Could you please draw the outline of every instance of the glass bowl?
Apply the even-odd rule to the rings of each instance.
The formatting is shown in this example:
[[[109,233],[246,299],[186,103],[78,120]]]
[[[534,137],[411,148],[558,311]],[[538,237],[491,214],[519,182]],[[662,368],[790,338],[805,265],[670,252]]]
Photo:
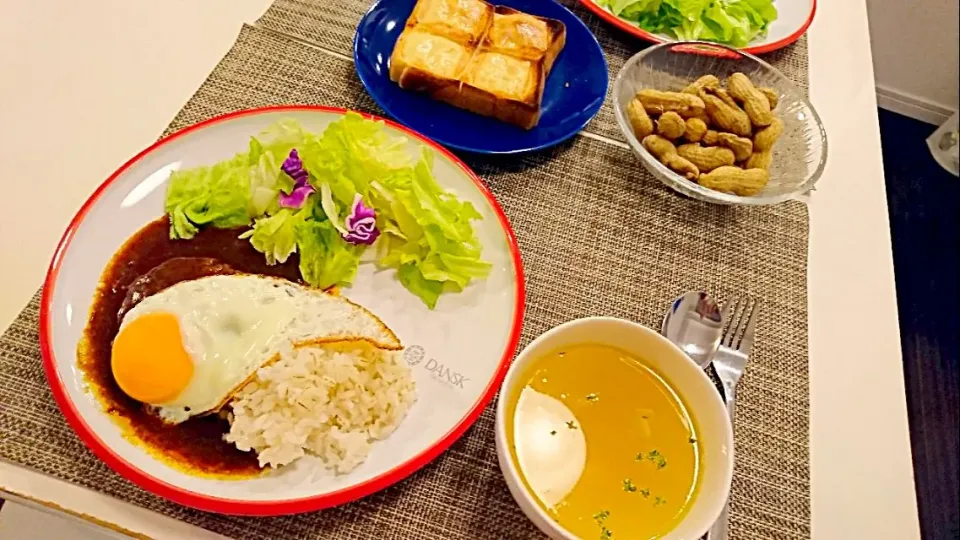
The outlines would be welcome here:
[[[811,104],[791,81],[775,68],[753,55],[720,45],[702,42],[670,42],[651,47],[630,58],[620,71],[614,83],[613,103],[618,123],[629,144],[651,174],[676,191],[695,199],[720,204],[769,205],[792,199],[810,190],[822,174],[827,156],[827,138],[822,122]],[[626,115],[626,107],[639,90],[647,88],[678,91],[701,76],[708,74],[716,75],[722,81],[735,72],[745,73],[757,87],[771,87],[779,94],[779,102],[774,111],[784,122],[784,132],[774,147],[769,182],[759,194],[752,196],[741,196],[708,189],[670,170],[646,150],[634,134]]]

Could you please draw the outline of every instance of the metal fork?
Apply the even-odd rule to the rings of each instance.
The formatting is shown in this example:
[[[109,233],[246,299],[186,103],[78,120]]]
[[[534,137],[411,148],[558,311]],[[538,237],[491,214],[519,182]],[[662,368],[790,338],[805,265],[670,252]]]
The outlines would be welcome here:
[[[730,323],[723,335],[720,346],[713,359],[712,364],[723,387],[727,411],[732,425],[734,417],[736,394],[736,387],[745,370],[754,341],[756,324],[759,311],[759,302],[749,298],[740,298],[724,304],[724,312],[730,314]],[[729,533],[728,524],[729,498],[719,517],[708,533],[707,540],[727,540]]]

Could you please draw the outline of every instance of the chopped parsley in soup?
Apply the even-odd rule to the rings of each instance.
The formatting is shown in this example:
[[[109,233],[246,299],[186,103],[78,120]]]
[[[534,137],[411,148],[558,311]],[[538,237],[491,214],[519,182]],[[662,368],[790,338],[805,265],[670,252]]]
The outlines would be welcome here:
[[[531,363],[520,377],[521,383],[511,390],[507,427],[509,448],[525,484],[540,506],[560,525],[579,538],[620,538],[641,539],[658,538],[670,532],[683,518],[696,493],[702,464],[694,423],[679,396],[662,377],[642,360],[616,348],[597,344],[584,344],[557,350]]]

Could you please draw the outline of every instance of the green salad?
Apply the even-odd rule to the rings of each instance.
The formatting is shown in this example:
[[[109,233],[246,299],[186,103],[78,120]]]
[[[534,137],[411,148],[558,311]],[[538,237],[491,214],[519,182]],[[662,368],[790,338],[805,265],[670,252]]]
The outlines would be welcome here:
[[[746,47],[756,36],[765,34],[770,23],[776,19],[778,14],[772,0],[597,0],[598,4],[606,8],[622,19],[636,24],[648,32],[669,35],[679,40],[698,40],[718,42],[736,47]]]
[[[380,267],[395,269],[400,282],[432,309],[444,291],[461,291],[472,279],[486,278],[492,266],[481,259],[481,245],[470,222],[483,218],[472,204],[441,188],[433,174],[433,152],[424,146],[416,159],[408,153],[406,139],[389,136],[381,124],[351,112],[319,134],[306,131],[295,121],[284,119],[250,141],[248,151],[214,165],[173,172],[165,200],[172,238],[189,240],[203,227],[229,228],[250,227],[243,234],[270,264],[283,263],[295,253],[299,253],[299,268],[305,282],[319,288],[352,284],[362,258],[375,260]],[[369,248],[372,257],[363,257]]]

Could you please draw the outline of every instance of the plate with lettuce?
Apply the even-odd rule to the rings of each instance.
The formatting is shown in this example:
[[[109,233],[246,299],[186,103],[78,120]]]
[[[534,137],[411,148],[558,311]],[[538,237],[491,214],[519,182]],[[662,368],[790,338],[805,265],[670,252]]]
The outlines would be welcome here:
[[[667,41],[706,41],[720,43],[754,53],[770,52],[791,44],[800,38],[812,22],[816,8],[816,0],[580,0],[583,5],[598,16],[622,30],[640,38],[657,43]]]
[[[505,213],[483,181],[456,156],[434,142],[393,122],[336,108],[317,106],[281,106],[240,111],[200,122],[156,142],[119,167],[85,202],[64,232],[47,273],[41,301],[40,341],[48,378],[57,401],[79,435],[109,465],[144,488],[181,503],[209,511],[258,515],[291,514],[342,504],[390,486],[435,459],[476,421],[499,387],[520,340],[525,294],[520,250]],[[167,465],[146,448],[132,443],[125,428],[94,399],[77,361],[84,348],[88,316],[95,307],[106,332],[115,332],[126,320],[128,301],[137,302],[179,285],[221,274],[253,274],[293,281],[298,287],[275,286],[298,299],[336,295],[371,312],[380,324],[339,302],[313,302],[329,311],[301,310],[258,289],[232,284],[229,309],[218,311],[218,287],[207,282],[190,307],[183,296],[167,297],[158,312],[179,327],[179,314],[188,313],[197,323],[182,332],[198,343],[221,339],[218,355],[248,354],[230,338],[243,332],[275,332],[277,321],[295,321],[302,329],[347,328],[342,341],[358,342],[392,330],[389,360],[364,367],[341,366],[346,377],[403,378],[414,383],[417,395],[394,432],[373,430],[361,440],[384,438],[347,474],[323,474],[291,465],[250,478],[190,475]],[[362,431],[339,432],[335,426],[323,444],[339,450],[355,445]],[[313,394],[288,394],[300,405],[328,396],[326,390]],[[383,414],[396,414],[397,394],[382,396]],[[231,357],[225,356],[201,356],[216,369]],[[272,281],[244,278],[245,284]],[[356,396],[341,393],[337,399],[350,400]],[[296,344],[311,348],[321,341]]]

